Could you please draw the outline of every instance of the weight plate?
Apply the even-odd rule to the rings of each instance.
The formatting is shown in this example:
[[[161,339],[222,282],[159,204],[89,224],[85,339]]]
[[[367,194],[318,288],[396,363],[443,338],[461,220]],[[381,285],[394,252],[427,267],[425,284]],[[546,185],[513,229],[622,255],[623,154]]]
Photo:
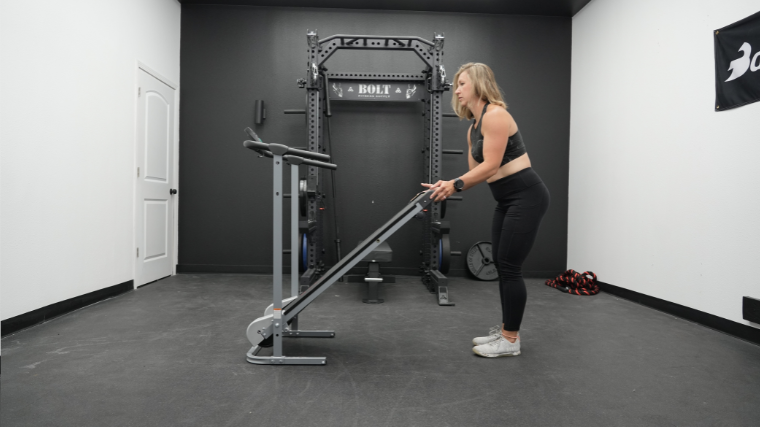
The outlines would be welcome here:
[[[450,246],[450,239],[448,234],[443,234],[439,240],[439,250],[438,269],[441,273],[446,274],[449,272],[450,264],[451,253]]]
[[[308,262],[308,239],[306,233],[301,233],[300,238],[301,243],[301,247],[299,252],[301,257],[299,264],[299,271],[302,273],[307,270]]]
[[[442,243],[440,239],[439,238],[438,257],[438,262],[439,270],[442,263]]]
[[[498,271],[493,259],[491,242],[476,242],[469,250],[467,256],[467,265],[470,272],[477,278],[484,281],[495,280],[498,278]]]
[[[299,207],[300,213],[303,217],[307,216],[308,203],[307,202],[307,179],[299,179],[299,195],[298,193],[299,200]]]

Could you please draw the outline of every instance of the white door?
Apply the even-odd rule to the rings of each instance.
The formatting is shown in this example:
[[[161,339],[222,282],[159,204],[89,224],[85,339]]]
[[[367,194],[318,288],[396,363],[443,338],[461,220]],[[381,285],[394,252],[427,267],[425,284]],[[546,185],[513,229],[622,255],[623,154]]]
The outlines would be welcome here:
[[[136,234],[136,257],[135,286],[140,286],[173,274],[174,260],[174,196],[169,192],[174,189],[173,184],[174,113],[175,109],[174,89],[146,72],[140,68],[138,82],[137,137]]]

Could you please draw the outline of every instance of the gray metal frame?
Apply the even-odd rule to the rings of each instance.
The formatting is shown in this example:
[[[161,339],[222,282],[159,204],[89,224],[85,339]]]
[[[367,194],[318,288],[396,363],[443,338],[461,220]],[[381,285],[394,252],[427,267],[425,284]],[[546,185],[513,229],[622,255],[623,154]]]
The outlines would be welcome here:
[[[248,362],[256,364],[324,364],[326,359],[322,357],[288,357],[283,355],[282,344],[282,337],[334,337],[334,331],[298,331],[298,319],[294,316],[289,328],[286,320],[282,318],[283,301],[282,296],[282,259],[283,255],[282,240],[283,225],[282,221],[283,213],[283,155],[273,154],[273,244],[273,321],[271,327],[274,335],[272,356],[261,356],[257,354],[260,348],[254,347],[247,354]],[[291,297],[298,296],[297,254],[298,242],[298,208],[299,198],[295,196],[298,192],[298,164],[291,164]]]
[[[327,83],[332,80],[368,80],[406,82],[419,82],[426,88],[429,95],[424,101],[425,141],[424,179],[432,183],[442,179],[442,140],[443,92],[450,89],[443,63],[444,35],[436,33],[432,42],[419,37],[354,35],[338,34],[319,40],[316,31],[307,30],[308,59],[306,79],[299,80],[299,85],[307,89],[307,103],[305,111],[307,121],[308,149],[313,152],[321,152],[323,145],[323,109],[326,105],[329,113],[329,89]],[[386,73],[355,73],[327,72],[324,64],[336,51],[343,50],[390,50],[413,51],[427,65],[422,74]],[[438,305],[454,305],[449,300],[445,277],[439,270],[437,240],[433,232],[434,226],[442,221],[440,204],[434,204],[427,215],[423,218],[421,271],[423,275],[423,281],[431,292],[438,293]],[[309,166],[308,179],[316,179],[317,194],[308,198],[308,221],[316,225],[317,230],[308,247],[308,270],[301,276],[301,283],[312,283],[325,268],[321,258],[323,228],[318,207],[322,201],[322,180],[319,168]]]
[[[254,321],[249,327],[249,338],[254,345],[247,353],[247,361],[256,364],[326,364],[326,357],[295,357],[283,355],[282,342],[283,337],[335,337],[334,331],[302,331],[297,328],[297,321],[299,313],[350,269],[361,261],[379,245],[412,218],[422,213],[424,209],[433,203],[430,197],[434,191],[429,190],[416,196],[398,213],[366,239],[302,293],[298,294],[298,285],[295,279],[297,239],[291,239],[291,266],[295,269],[292,274],[291,295],[285,307],[282,294],[283,220],[283,162],[291,165],[291,178],[298,177],[298,165],[303,164],[318,168],[337,169],[336,165],[320,161],[330,159],[325,154],[304,152],[279,144],[264,144],[252,130],[245,129],[254,140],[244,142],[244,146],[273,159],[273,293],[272,304],[265,312],[265,316]],[[298,179],[291,180],[291,231],[298,231]],[[262,349],[261,340],[272,338],[272,356],[263,356],[258,354]],[[254,326],[260,324],[256,341],[251,336],[251,331]],[[271,314],[266,313],[271,309]]]
[[[274,304],[274,316],[258,332],[263,339],[272,338],[273,344],[273,356],[262,356],[258,354],[263,348],[258,345],[254,345],[247,354],[247,361],[256,364],[326,364],[326,357],[313,357],[283,356],[282,351],[282,338],[286,336],[291,337],[334,337],[334,331],[301,331],[293,329],[292,323],[303,310],[320,295],[369,254],[384,241],[414,217],[419,217],[421,212],[433,203],[430,197],[434,191],[429,190],[419,195],[390,220],[361,243],[354,250],[341,260],[304,292],[296,298],[290,301],[278,314],[277,306],[282,304],[282,299],[278,300],[276,290]],[[291,328],[284,327],[291,322]],[[276,244],[273,250],[277,250]]]
[[[320,161],[329,160],[329,156],[317,153],[304,152],[281,144],[264,144],[252,130],[246,129],[254,141],[245,141],[244,146],[273,159],[273,295],[271,308],[273,321],[271,325],[273,336],[273,356],[259,356],[253,347],[246,356],[250,363],[267,364],[278,363],[325,364],[325,358],[304,357],[296,358],[285,357],[282,353],[282,340],[283,336],[296,337],[334,337],[334,331],[298,331],[298,318],[292,315],[289,327],[282,319],[283,299],[282,294],[283,220],[283,163],[291,164],[291,178],[298,178],[298,165],[305,164],[314,167],[335,169],[335,165]],[[298,296],[297,262],[296,249],[298,245],[298,179],[291,179],[291,231],[295,237],[291,237],[291,268],[295,269],[291,272],[291,301]]]

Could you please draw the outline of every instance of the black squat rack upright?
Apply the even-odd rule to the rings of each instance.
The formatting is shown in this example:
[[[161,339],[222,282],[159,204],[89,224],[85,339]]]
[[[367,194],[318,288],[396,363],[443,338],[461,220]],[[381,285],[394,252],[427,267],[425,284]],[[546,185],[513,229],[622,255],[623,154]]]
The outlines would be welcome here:
[[[308,58],[306,79],[298,79],[298,86],[307,90],[306,110],[285,110],[285,114],[305,114],[308,134],[308,151],[320,153],[326,151],[324,142],[325,118],[329,137],[329,119],[332,115],[330,105],[331,101],[366,101],[423,102],[425,106],[423,116],[425,122],[424,167],[424,181],[434,183],[443,177],[442,154],[463,154],[463,150],[442,150],[442,117],[456,115],[443,113],[443,92],[450,90],[451,84],[447,82],[443,59],[444,35],[435,33],[433,42],[417,37],[399,36],[335,35],[319,40],[316,31],[307,30]],[[306,289],[326,270],[322,259],[324,229],[320,208],[324,202],[323,180],[321,168],[309,166],[306,178],[299,181],[300,211],[305,220],[298,221],[301,247],[298,252],[300,276],[299,287],[301,291]],[[462,255],[451,251],[449,236],[450,226],[445,220],[446,202],[431,204],[421,217],[423,223],[420,274],[429,291],[437,294],[439,305],[454,305],[449,299],[446,273],[449,269],[451,255]],[[324,64],[335,52],[342,49],[351,50],[387,50],[412,51],[425,63],[425,69],[418,74],[384,73],[328,72]],[[340,240],[336,238],[338,256],[340,260]],[[453,196],[448,201],[461,201],[461,197]]]

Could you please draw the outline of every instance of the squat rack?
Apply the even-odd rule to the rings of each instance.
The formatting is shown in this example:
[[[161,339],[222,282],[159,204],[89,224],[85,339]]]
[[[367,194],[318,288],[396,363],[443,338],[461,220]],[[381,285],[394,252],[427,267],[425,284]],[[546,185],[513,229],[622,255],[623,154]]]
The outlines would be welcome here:
[[[305,114],[308,136],[308,150],[317,153],[325,152],[324,137],[324,119],[332,116],[330,105],[331,101],[369,101],[424,102],[423,118],[425,122],[424,179],[433,184],[443,177],[442,154],[463,154],[462,150],[442,150],[443,92],[450,90],[451,84],[447,82],[443,59],[444,35],[436,33],[432,42],[416,36],[379,36],[338,34],[319,40],[316,31],[307,30],[308,57],[306,79],[298,79],[298,86],[307,90],[306,110],[285,110],[285,114]],[[430,205],[422,219],[423,224],[420,272],[423,282],[431,293],[437,293],[439,305],[455,305],[449,300],[446,274],[450,264],[450,256],[462,253],[451,251],[449,237],[450,225],[444,220],[447,201]],[[321,215],[324,196],[321,168],[309,166],[306,179],[299,182],[305,207],[301,212],[307,219],[298,223],[303,247],[299,254],[303,257],[299,286],[302,291],[312,285],[325,269],[323,259],[323,227]],[[340,49],[351,50],[387,50],[412,51],[425,63],[425,69],[415,74],[393,73],[363,73],[329,72],[323,64]],[[458,196],[448,198],[452,201],[463,200]],[[340,259],[340,240],[336,238]],[[295,257],[295,247],[291,253]]]

